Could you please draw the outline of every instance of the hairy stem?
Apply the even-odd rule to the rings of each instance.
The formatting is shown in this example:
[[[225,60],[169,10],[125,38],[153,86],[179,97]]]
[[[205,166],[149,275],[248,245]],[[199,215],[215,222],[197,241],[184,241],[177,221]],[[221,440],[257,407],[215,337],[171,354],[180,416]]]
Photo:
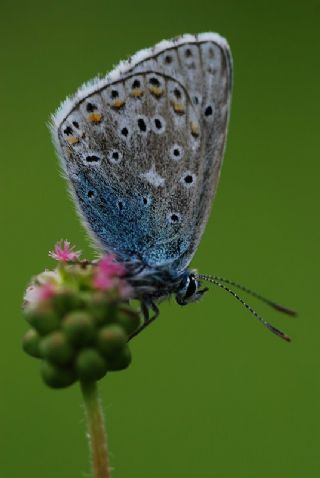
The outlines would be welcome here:
[[[98,393],[97,382],[89,382],[81,381],[81,388],[84,400],[87,420],[88,438],[91,452],[92,474],[93,478],[111,478],[109,467],[107,440],[102,409]]]

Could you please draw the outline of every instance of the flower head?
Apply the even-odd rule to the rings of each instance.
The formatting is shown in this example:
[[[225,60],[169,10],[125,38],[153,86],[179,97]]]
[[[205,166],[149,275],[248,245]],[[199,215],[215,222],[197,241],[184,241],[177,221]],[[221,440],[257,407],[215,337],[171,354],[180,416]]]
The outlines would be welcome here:
[[[46,270],[33,278],[24,296],[24,314],[31,328],[23,337],[23,348],[29,355],[42,360],[42,376],[46,384],[51,387],[58,388],[69,386],[77,380],[99,380],[109,371],[123,370],[129,366],[131,357],[128,341],[132,335],[140,326],[140,315],[125,303],[133,296],[132,290],[125,277],[126,270],[124,265],[117,262],[113,254],[107,254],[97,261],[79,260],[80,252],[73,249],[68,241],[59,241],[48,255],[60,262],[54,270]]]
[[[31,284],[27,289],[24,296],[24,302],[26,306],[32,307],[36,307],[39,302],[45,301],[49,299],[54,296],[56,292],[56,288],[54,284],[50,283],[44,283],[46,284],[39,285]]]
[[[58,242],[57,242],[55,246],[54,251],[49,251],[49,256],[58,261],[63,262],[75,261],[75,260],[79,259],[81,252],[82,251],[74,251],[74,246],[70,246],[70,242],[66,240],[62,240]]]
[[[24,305],[29,308],[36,308],[40,302],[48,300],[55,295],[58,291],[61,284],[61,276],[57,270],[52,271],[46,270],[39,274],[33,279],[31,283],[26,290],[24,297]]]
[[[125,268],[121,263],[116,262],[115,257],[111,254],[107,254],[99,261],[96,267],[93,277],[93,286],[97,289],[104,291],[107,291],[114,288],[118,286],[118,287],[122,292],[121,283],[121,279],[125,273]]]

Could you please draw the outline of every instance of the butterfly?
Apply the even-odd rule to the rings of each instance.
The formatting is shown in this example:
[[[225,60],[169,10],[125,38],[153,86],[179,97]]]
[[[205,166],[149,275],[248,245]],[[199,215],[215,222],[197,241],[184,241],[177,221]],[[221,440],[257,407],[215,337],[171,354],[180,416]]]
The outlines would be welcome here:
[[[246,307],[270,330],[287,341],[289,337],[265,321],[228,286],[237,287],[283,312],[293,315],[294,312],[267,299],[238,284],[219,277],[198,274],[188,268],[205,228],[216,191],[223,159],[230,110],[232,83],[232,57],[227,41],[216,33],[202,33],[195,35],[186,34],[170,40],[161,42],[149,49],[142,50],[121,63],[103,78],[96,78],[82,86],[73,96],[66,99],[52,117],[51,132],[64,174],[81,219],[100,250],[112,252],[120,262],[124,263],[128,271],[128,280],[134,291],[134,297],[140,301],[144,319],[143,329],[158,316],[157,302],[173,294],[180,306],[199,300],[208,289],[201,286],[202,281],[209,281],[230,293]]]

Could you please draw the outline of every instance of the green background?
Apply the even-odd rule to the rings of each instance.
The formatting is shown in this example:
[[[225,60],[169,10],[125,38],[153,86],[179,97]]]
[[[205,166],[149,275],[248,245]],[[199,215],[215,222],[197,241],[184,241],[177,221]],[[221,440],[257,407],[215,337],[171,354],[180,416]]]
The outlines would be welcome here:
[[[202,272],[222,275],[239,281],[299,311],[298,319],[286,318],[253,300],[249,300],[265,317],[292,335],[293,343],[286,344],[258,324],[237,302],[213,285],[202,302],[182,309],[173,301],[161,305],[161,318],[132,344],[134,362],[127,371],[109,376],[100,383],[108,429],[114,478],[235,477],[258,478],[318,477],[320,465],[319,287],[318,283],[319,231],[319,37],[320,1],[168,1],[63,1],[49,2],[0,0],[0,98],[1,172],[0,176],[1,242],[1,287],[2,307],[0,346],[1,387],[0,394],[0,476],[7,478],[26,477],[66,478],[90,476],[79,386],[62,391],[52,391],[44,386],[39,375],[39,364],[21,352],[21,337],[26,329],[20,310],[22,293],[32,275],[54,264],[46,255],[58,238],[67,238],[92,257],[85,234],[79,223],[60,175],[46,123],[61,100],[83,83],[139,49],[184,32],[217,31],[228,38],[234,56],[234,91],[227,152],[214,210],[193,264]]]

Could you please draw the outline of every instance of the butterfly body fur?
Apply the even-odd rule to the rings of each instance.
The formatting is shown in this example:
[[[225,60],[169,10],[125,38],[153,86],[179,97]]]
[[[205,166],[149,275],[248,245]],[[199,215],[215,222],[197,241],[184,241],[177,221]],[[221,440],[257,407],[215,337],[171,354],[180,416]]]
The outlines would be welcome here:
[[[188,273],[187,268],[197,248],[208,218],[219,177],[223,158],[231,100],[232,66],[231,54],[227,42],[216,33],[204,33],[197,35],[184,35],[173,40],[164,41],[147,50],[142,50],[125,62],[121,63],[103,79],[96,79],[81,87],[75,95],[64,102],[52,118],[51,131],[65,177],[81,218],[94,240],[103,251],[110,251],[132,271],[132,282],[139,298],[159,299],[184,287]]]

